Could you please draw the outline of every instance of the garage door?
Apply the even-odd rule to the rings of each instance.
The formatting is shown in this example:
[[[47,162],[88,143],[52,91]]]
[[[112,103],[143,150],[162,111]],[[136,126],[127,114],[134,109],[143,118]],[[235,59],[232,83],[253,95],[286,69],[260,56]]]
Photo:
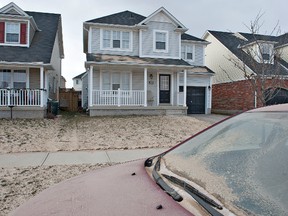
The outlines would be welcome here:
[[[277,90],[276,88],[274,95],[272,95],[272,98],[266,102],[266,105],[270,105],[279,104],[288,103],[288,90],[286,89],[278,88]],[[268,89],[267,91],[269,91]]]
[[[190,114],[205,114],[205,92],[206,88],[204,87],[187,87],[187,104],[188,108],[187,113]]]

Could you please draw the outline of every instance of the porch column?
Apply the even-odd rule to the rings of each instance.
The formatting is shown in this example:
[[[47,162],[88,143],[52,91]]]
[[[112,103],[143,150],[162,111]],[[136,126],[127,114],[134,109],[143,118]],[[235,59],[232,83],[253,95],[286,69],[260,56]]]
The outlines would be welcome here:
[[[144,68],[144,107],[147,107],[147,68]]]
[[[44,105],[44,67],[40,67],[40,107],[43,107]]]
[[[184,83],[183,88],[183,98],[184,96],[183,101],[183,107],[186,107],[187,105],[186,99],[187,97],[187,70],[184,70],[184,79],[183,83],[184,81],[183,85]]]
[[[88,91],[89,89],[88,93],[89,97],[88,96],[88,101],[89,107],[91,107],[93,103],[92,96],[93,98],[93,92],[92,94],[93,88],[93,66],[90,66],[90,68],[88,76]]]

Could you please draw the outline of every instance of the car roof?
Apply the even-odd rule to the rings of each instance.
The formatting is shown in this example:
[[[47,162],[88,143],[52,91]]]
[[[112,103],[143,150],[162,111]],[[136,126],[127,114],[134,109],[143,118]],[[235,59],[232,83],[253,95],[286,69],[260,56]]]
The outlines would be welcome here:
[[[253,110],[247,111],[250,112],[288,112],[288,103],[284,104],[274,105],[258,108]]]

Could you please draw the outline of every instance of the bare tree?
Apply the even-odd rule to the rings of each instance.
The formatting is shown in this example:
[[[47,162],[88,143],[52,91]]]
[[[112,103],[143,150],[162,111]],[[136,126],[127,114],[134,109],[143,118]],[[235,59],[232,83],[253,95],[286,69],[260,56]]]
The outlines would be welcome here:
[[[263,15],[259,13],[256,17],[254,21],[251,21],[249,27],[247,24],[246,26],[249,30],[250,36],[249,40],[245,40],[245,37],[242,38],[243,42],[238,45],[238,58],[226,57],[234,66],[242,72],[244,78],[249,81],[251,87],[251,91],[262,105],[266,105],[269,100],[273,99],[278,93],[281,89],[288,86],[285,86],[285,81],[288,77],[288,73],[286,69],[281,66],[282,57],[281,49],[275,48],[279,42],[279,38],[271,35],[279,35],[280,31],[279,24],[277,23],[270,35],[263,35],[259,34],[259,32],[264,23],[260,21]],[[222,68],[228,77],[230,79],[229,73]]]

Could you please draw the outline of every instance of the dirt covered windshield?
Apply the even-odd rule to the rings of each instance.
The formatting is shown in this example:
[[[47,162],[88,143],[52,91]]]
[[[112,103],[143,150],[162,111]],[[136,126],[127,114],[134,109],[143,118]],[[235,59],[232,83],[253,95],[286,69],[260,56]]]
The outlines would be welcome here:
[[[283,112],[255,113],[245,113],[230,119],[189,140],[182,145],[167,154],[163,158],[168,169],[176,174],[196,183],[202,187],[211,194],[218,198],[226,207],[236,214],[269,215],[288,215],[288,114]]]

